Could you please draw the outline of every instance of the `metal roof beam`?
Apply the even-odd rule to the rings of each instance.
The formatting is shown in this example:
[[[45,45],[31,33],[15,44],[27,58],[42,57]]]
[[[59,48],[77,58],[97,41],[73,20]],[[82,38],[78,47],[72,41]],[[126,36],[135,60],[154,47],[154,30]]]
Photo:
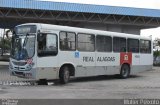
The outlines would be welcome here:
[[[160,18],[148,17],[132,16],[124,15],[106,14],[87,13],[75,12],[56,11],[40,10],[24,9],[6,8],[0,8],[0,17],[7,20],[8,19],[13,19],[13,21],[17,20],[17,19],[25,23],[28,22],[29,21],[32,22],[37,22],[52,23],[49,21],[54,21],[52,22],[59,21],[65,21],[65,23],[69,22],[70,24],[70,21],[75,22],[90,22],[106,24],[114,24],[131,25],[135,25],[147,27],[146,26],[152,27],[156,27],[160,26]],[[19,21],[17,21],[15,22],[19,23]],[[26,19],[30,19],[27,21],[26,20]]]

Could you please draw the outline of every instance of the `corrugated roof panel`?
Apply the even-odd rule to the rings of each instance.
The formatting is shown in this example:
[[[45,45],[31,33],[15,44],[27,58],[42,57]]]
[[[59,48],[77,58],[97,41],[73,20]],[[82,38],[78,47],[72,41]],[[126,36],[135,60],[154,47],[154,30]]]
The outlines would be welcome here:
[[[126,15],[139,16],[156,17],[160,17],[160,10],[156,9],[149,9],[135,8],[125,7],[107,6],[98,5],[80,4],[73,3],[55,2],[44,1],[26,0],[0,0],[0,7],[15,8],[33,9],[49,10],[64,11],[81,12],[94,13],[109,14]]]

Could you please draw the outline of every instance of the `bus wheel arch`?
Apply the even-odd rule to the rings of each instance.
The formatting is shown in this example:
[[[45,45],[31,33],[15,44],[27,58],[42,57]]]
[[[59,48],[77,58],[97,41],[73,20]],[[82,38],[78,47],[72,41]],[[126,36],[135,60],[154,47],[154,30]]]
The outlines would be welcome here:
[[[121,66],[120,73],[120,77],[123,79],[125,79],[129,77],[131,71],[130,66],[131,65],[127,63],[123,63]]]
[[[60,68],[59,75],[60,83],[65,84],[69,81],[70,77],[70,76],[74,76],[75,74],[75,69],[73,65],[68,63],[69,64],[63,64]]]

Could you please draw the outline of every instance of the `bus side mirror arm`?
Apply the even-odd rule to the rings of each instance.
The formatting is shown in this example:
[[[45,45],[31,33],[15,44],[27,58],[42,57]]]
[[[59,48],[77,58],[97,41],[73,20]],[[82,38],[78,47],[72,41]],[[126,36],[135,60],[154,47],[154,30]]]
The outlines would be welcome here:
[[[37,35],[37,40],[38,42],[42,40],[41,35],[39,32]]]

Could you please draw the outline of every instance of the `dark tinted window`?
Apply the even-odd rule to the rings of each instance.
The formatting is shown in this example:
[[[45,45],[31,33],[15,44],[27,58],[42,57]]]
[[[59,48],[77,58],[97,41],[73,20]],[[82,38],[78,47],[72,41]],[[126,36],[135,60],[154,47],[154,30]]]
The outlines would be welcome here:
[[[126,52],[126,38],[114,37],[113,40],[113,51],[116,52]]]
[[[140,52],[143,53],[151,53],[151,41],[147,40],[142,40],[141,38],[140,43]]]
[[[78,50],[81,51],[94,51],[95,49],[95,35],[88,34],[84,34],[80,33],[78,35]]]
[[[60,32],[60,49],[62,50],[71,51],[76,50],[76,44],[75,46],[76,42],[75,44],[76,40],[76,36],[75,33],[69,32]]]
[[[41,56],[39,57],[44,56],[48,56],[57,55],[58,51],[57,44],[57,35],[51,34],[41,34],[37,37],[39,37],[38,46],[38,56]]]
[[[97,51],[102,52],[111,52],[112,50],[112,38],[108,36],[97,35],[96,38],[96,47]]]
[[[137,39],[130,39],[130,38],[127,40],[128,44],[127,42],[128,46],[128,52],[138,53],[139,51],[139,40]]]
[[[36,33],[36,26],[34,25],[23,25],[25,26],[21,26],[15,27],[14,32],[15,30],[16,34],[23,34],[32,33]]]

